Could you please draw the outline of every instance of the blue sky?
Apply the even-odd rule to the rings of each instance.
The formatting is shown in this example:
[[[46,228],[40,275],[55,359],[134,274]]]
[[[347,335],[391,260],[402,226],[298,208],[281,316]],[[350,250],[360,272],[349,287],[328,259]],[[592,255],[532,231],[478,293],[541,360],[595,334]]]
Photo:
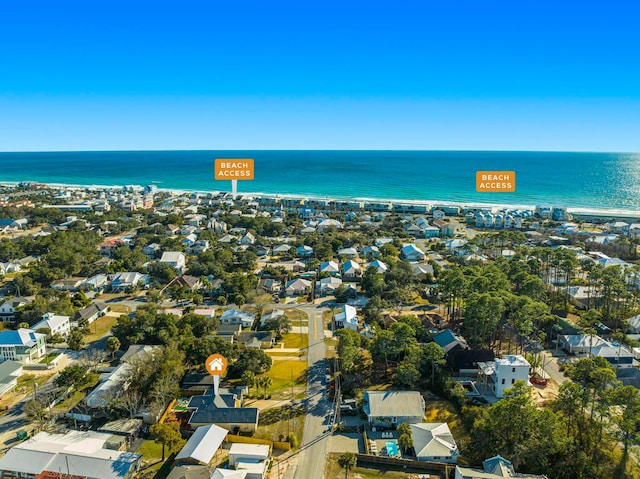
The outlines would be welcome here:
[[[0,3],[0,151],[159,149],[454,149],[640,151],[640,41],[639,32],[640,1],[501,1],[483,0],[380,2],[195,0],[186,2],[138,1],[80,2],[24,0]]]

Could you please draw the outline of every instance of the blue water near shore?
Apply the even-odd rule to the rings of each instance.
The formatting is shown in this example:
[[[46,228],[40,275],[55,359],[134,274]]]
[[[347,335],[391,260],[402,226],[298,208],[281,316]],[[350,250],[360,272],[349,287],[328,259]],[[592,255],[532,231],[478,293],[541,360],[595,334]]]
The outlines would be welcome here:
[[[255,158],[255,181],[239,182],[239,193],[261,193],[317,197],[394,199],[401,200],[524,205],[555,205],[581,209],[598,209],[640,211],[640,153],[624,153],[448,151],[115,151],[111,152],[58,152],[0,153],[0,182],[35,181],[45,183],[92,185],[143,185],[154,184],[161,188],[203,191],[231,191],[230,181],[215,181],[213,175],[214,158]],[[479,193],[475,191],[475,170],[512,170],[516,172],[516,191],[512,193]]]

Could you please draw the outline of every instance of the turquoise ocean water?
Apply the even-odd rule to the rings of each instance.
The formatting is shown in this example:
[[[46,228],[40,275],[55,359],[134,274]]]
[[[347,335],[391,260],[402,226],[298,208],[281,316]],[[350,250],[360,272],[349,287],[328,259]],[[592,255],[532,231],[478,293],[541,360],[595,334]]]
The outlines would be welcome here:
[[[143,185],[154,184],[161,188],[203,191],[231,191],[230,181],[214,181],[213,164],[215,158],[255,158],[255,181],[239,182],[238,193],[261,193],[315,197],[396,199],[400,200],[521,205],[555,205],[578,209],[602,209],[640,212],[640,153],[505,152],[477,151],[115,151],[111,152],[66,152],[0,153],[0,182],[36,181],[46,183],[90,185]],[[475,170],[512,170],[516,172],[516,192],[492,194],[475,192]]]

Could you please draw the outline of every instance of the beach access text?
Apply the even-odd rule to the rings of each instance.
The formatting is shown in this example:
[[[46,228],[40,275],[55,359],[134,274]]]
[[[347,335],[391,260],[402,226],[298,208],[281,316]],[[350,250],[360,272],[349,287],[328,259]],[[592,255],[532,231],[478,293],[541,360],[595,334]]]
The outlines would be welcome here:
[[[515,192],[516,180],[515,171],[476,171],[476,192]]]
[[[254,159],[229,158],[220,158],[215,160],[215,180],[254,180]]]

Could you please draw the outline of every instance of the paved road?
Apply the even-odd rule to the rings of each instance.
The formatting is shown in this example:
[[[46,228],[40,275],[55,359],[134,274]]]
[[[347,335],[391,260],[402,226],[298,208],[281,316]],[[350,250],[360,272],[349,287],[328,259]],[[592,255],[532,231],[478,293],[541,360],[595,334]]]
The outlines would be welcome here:
[[[570,380],[559,370],[558,361],[558,357],[552,357],[552,351],[544,350],[542,354],[544,358],[544,370],[548,377],[555,381],[559,387],[563,382]]]
[[[327,444],[327,439],[330,435],[326,421],[330,410],[330,404],[326,399],[326,386],[325,377],[326,373],[325,358],[324,330],[322,316],[323,308],[317,308],[311,305],[306,305],[299,308],[306,312],[309,316],[308,384],[307,389],[307,411],[301,455],[293,478],[299,479],[320,478],[324,475],[325,456]]]

